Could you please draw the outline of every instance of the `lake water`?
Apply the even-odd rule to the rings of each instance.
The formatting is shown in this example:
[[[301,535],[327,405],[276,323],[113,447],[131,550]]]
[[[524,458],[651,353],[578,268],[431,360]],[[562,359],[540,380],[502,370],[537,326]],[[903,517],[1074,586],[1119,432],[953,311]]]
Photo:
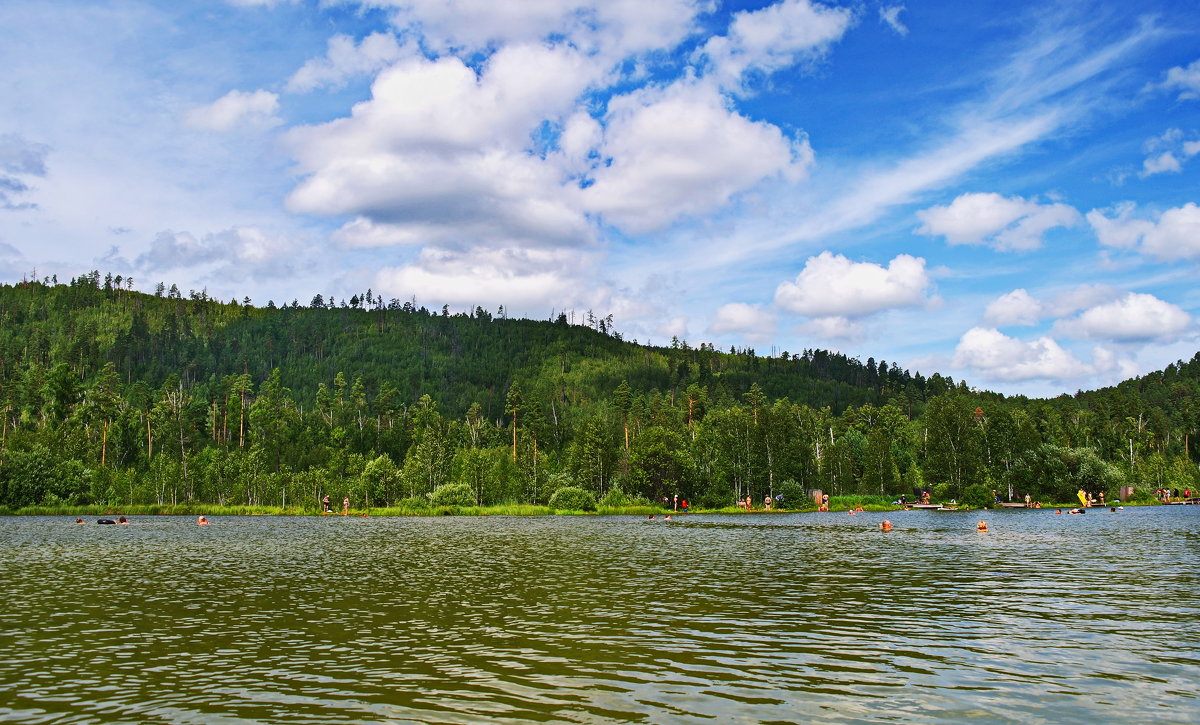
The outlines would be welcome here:
[[[703,723],[912,721],[1043,722],[1198,722],[1200,712],[1200,507],[1150,507],[1057,516],[1052,511],[922,512],[692,516],[667,522],[631,517],[348,518],[218,517],[206,528],[189,517],[135,517],[131,526],[74,525],[72,517],[0,517],[5,592],[0,603],[0,721],[173,723],[578,722]],[[890,533],[875,530],[885,516],[896,525]],[[986,535],[973,530],[981,516],[992,526]]]

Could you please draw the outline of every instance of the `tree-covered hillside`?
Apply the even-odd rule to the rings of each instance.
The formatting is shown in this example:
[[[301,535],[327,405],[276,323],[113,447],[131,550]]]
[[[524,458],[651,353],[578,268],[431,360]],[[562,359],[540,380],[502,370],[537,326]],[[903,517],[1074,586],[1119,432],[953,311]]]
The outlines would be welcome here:
[[[426,496],[444,485],[466,486],[477,502],[543,501],[561,485],[576,484],[601,496],[615,488],[650,499],[677,493],[711,506],[781,494],[794,502],[806,489],[891,495],[930,485],[942,496],[984,500],[995,489],[1059,500],[1080,485],[1113,495],[1120,484],[1194,486],[1196,471],[1191,443],[1200,388],[1200,357],[1112,389],[1041,402],[979,393],[934,373],[927,379],[894,366],[813,349],[761,358],[751,350],[723,352],[678,341],[662,349],[622,341],[609,317],[571,325],[565,313],[550,321],[505,318],[503,312],[432,310],[365,292],[337,305],[316,295],[308,304],[254,306],[158,286],[155,295],[133,292],[129,280],[92,273],[63,285],[47,280],[0,286],[0,507],[60,502],[112,504],[192,501],[313,505],[325,493],[351,496],[357,505],[379,506]]]

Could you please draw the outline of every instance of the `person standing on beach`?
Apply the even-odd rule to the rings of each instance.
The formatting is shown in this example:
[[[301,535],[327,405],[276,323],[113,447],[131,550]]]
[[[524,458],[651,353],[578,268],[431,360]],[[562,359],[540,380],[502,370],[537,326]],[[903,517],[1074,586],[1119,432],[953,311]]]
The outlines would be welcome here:
[[[331,503],[329,495],[327,493],[322,500],[323,513],[331,513]]]
[[[350,507],[350,500],[348,496],[343,499],[343,516],[348,516]]]

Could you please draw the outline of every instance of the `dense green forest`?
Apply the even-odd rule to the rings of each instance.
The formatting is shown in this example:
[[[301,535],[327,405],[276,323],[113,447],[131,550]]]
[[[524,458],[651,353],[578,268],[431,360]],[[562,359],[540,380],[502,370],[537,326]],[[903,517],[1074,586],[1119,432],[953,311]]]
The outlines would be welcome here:
[[[259,307],[158,285],[153,295],[135,292],[130,279],[93,272],[63,284],[51,279],[0,286],[0,506],[9,511],[36,504],[223,504],[316,506],[321,496],[350,497],[356,507],[413,504],[450,492],[482,505],[511,502],[543,503],[559,488],[575,485],[599,497],[625,496],[657,500],[676,493],[708,508],[783,494],[785,506],[804,500],[806,491],[893,496],[929,487],[936,498],[990,503],[991,493],[1059,502],[1071,500],[1079,487],[1116,499],[1119,487],[1196,489],[1198,472],[1192,440],[1200,407],[1200,357],[1107,389],[1040,401],[979,391],[935,373],[927,378],[894,365],[814,349],[760,356],[752,349],[723,351],[674,339],[668,348],[623,341],[612,320],[587,313],[578,325],[561,312],[550,320],[507,319],[504,312],[433,310],[366,292],[339,303],[321,297]]]

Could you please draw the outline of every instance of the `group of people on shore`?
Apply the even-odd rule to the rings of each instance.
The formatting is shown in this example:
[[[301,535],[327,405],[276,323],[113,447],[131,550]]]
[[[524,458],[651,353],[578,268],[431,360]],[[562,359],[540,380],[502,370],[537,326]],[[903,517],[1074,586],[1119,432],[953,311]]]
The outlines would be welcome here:
[[[322,514],[333,514],[334,512],[331,507],[331,500],[329,495],[325,495],[322,499]],[[342,516],[349,516],[350,504],[350,500],[348,496],[343,499],[342,506]]]
[[[1187,488],[1183,489],[1175,488],[1163,488],[1155,490],[1154,494],[1156,499],[1161,503],[1165,503],[1190,500],[1193,496],[1200,495],[1200,493]]]
[[[661,500],[663,508],[669,508],[675,513],[688,514],[690,505],[686,498],[681,498],[677,493],[671,497],[663,496]],[[663,516],[662,520],[668,521],[672,520],[672,513],[668,513]],[[657,520],[656,514],[650,514],[646,520]]]
[[[780,494],[774,497],[769,495],[765,496],[761,506],[758,510],[770,511],[778,504],[782,503],[784,495]],[[737,500],[738,507],[748,512],[756,509],[752,496],[748,494],[744,500]]]
[[[677,512],[688,513],[690,505],[686,498],[681,498],[677,493],[670,497],[664,495],[661,500],[663,508],[671,508],[673,512]]]

